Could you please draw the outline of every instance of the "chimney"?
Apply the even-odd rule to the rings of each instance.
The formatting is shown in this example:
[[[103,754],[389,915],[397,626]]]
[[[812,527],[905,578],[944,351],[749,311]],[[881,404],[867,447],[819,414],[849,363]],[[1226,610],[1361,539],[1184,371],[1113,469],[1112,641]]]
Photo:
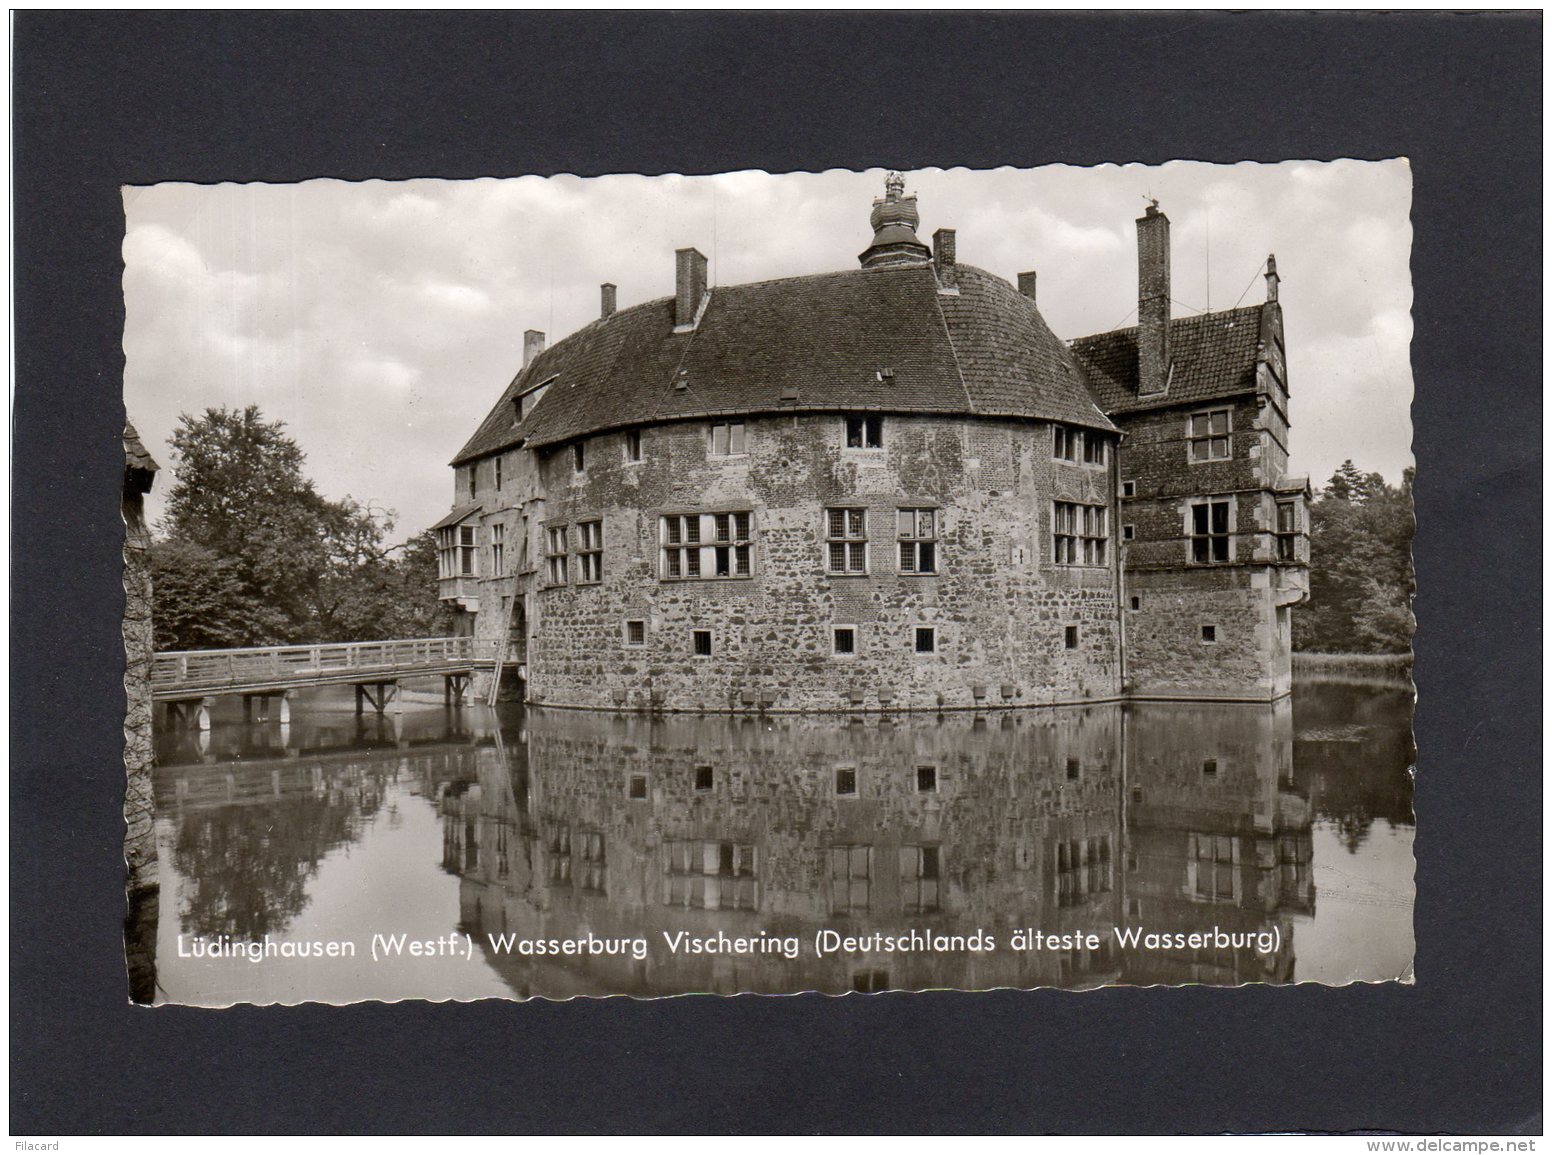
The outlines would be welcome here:
[[[526,369],[545,349],[545,332],[531,329],[524,332],[524,343],[522,367]]]
[[[601,319],[606,320],[616,312],[617,302],[617,286],[612,283],[602,283],[601,288]]]
[[[1032,271],[1018,273],[1017,283],[1019,293],[1035,303],[1036,297],[1037,272]]]
[[[957,276],[955,230],[948,228],[940,228],[933,233],[933,249],[935,269],[940,289],[957,289]]]
[[[676,285],[675,328],[679,331],[687,331],[694,328],[707,291],[707,258],[694,248],[676,249]]]
[[[1268,303],[1278,302],[1278,295],[1280,280],[1277,270],[1275,254],[1269,254],[1266,263],[1265,277],[1266,281],[1266,299]]]
[[[1170,316],[1170,246],[1169,221],[1153,200],[1136,223],[1138,240],[1139,286],[1137,342],[1138,358],[1138,388],[1141,395],[1157,395],[1167,392],[1171,364],[1169,340]]]

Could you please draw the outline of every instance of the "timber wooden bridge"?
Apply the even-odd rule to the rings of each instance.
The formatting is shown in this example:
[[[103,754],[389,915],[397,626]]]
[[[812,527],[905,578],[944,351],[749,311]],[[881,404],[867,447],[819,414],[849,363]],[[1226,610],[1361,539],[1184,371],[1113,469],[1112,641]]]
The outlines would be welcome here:
[[[155,654],[152,673],[153,700],[166,704],[169,722],[173,726],[193,724],[208,731],[210,706],[217,695],[243,695],[245,719],[268,719],[275,704],[280,722],[289,722],[289,702],[297,690],[335,685],[354,685],[358,715],[369,704],[377,714],[398,707],[401,680],[442,676],[446,705],[461,705],[476,669],[498,670],[503,663],[521,663],[521,649],[492,640],[453,637],[197,651],[166,651]]]

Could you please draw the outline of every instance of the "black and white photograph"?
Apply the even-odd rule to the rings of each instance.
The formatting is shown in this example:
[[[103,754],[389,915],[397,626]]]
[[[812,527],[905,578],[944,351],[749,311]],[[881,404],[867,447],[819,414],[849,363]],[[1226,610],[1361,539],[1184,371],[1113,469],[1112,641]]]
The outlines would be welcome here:
[[[128,840],[130,996],[139,1003],[201,1005],[708,995],[1413,982],[1411,166],[1384,160],[485,179],[138,186],[123,189]]]

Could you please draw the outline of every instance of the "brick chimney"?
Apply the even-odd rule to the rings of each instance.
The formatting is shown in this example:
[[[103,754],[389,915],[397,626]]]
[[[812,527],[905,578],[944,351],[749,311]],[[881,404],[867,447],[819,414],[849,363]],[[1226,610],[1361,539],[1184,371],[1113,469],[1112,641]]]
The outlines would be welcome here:
[[[602,283],[601,288],[601,319],[607,319],[615,313],[617,306],[617,286],[612,283]]]
[[[955,230],[948,228],[940,228],[933,233],[933,259],[938,282],[940,289],[957,289],[957,275]]]
[[[1171,362],[1169,338],[1170,318],[1170,244],[1169,219],[1158,209],[1157,202],[1151,202],[1143,215],[1136,222],[1138,241],[1139,287],[1137,340],[1139,395],[1157,395],[1167,392]]]
[[[1036,298],[1036,290],[1037,274],[1034,270],[1018,273],[1017,283],[1019,293],[1034,302]]]
[[[545,349],[546,340],[545,333],[537,330],[529,329],[524,332],[524,342],[522,367],[526,369]]]
[[[676,282],[675,327],[677,331],[687,331],[694,328],[707,291],[707,258],[693,247],[676,250]]]

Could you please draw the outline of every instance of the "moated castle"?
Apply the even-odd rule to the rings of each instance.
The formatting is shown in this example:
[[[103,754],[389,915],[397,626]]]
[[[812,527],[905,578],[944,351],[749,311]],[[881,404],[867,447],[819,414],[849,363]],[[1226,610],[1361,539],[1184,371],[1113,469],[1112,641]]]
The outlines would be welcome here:
[[[1291,689],[1290,609],[1307,596],[1309,482],[1288,475],[1288,379],[1275,259],[1268,257],[1264,305],[1171,318],[1169,218],[1152,205],[1138,221],[1138,326],[1063,342],[1040,317],[1032,272],[1012,283],[958,261],[951,228],[919,240],[917,203],[894,174],[872,209],[873,241],[851,271],[713,288],[698,250],[677,251],[675,296],[617,310],[615,285],[602,285],[600,318],[552,346],[529,330],[521,369],[456,458],[454,509],[437,526],[441,597],[457,609],[461,630],[500,642],[506,685],[533,703],[610,709],[692,711],[940,709],[1031,705],[1128,697],[1275,700]]]

